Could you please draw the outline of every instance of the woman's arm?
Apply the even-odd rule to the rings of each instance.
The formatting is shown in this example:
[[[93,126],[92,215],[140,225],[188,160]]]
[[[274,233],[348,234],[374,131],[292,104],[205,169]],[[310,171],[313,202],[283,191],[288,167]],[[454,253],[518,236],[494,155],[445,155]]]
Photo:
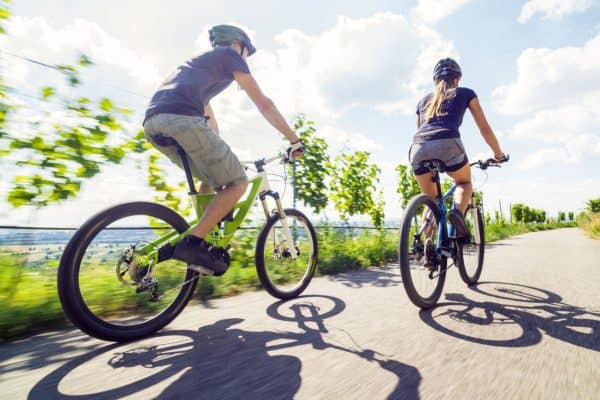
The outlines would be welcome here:
[[[501,159],[504,155],[499,144],[497,139],[488,122],[485,116],[481,106],[477,97],[474,97],[469,103],[468,107],[482,136],[493,152],[496,159]]]

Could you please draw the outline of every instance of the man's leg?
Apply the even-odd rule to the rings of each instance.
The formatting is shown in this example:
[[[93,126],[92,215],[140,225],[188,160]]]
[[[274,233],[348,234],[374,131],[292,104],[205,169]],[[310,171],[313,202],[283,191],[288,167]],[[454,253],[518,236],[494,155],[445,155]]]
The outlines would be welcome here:
[[[204,238],[222,219],[230,211],[231,211],[245,192],[248,185],[248,181],[243,181],[227,187],[218,192],[216,196],[206,205],[201,219],[196,227],[190,233],[200,238]]]

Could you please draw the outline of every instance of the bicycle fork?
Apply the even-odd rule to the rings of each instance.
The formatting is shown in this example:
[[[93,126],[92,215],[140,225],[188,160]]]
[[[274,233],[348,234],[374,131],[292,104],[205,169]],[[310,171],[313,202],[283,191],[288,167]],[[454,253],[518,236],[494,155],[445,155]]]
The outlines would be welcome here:
[[[269,196],[275,200],[276,208],[274,211],[279,217],[285,239],[288,245],[286,250],[290,253],[292,259],[296,259],[298,257],[298,253],[286,216],[285,212],[278,193],[268,190],[260,193],[259,197],[261,201],[264,213],[267,220],[269,219],[271,215],[268,208],[266,197]],[[273,241],[274,249],[279,249],[275,228],[271,234],[273,235]]]

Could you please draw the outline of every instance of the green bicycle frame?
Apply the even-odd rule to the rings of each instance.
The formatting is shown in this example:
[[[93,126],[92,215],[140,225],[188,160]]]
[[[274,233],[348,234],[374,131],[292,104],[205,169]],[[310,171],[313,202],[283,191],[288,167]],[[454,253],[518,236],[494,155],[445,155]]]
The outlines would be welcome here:
[[[212,241],[215,245],[224,248],[232,239],[235,233],[244,220],[259,192],[264,178],[262,175],[258,175],[249,180],[250,188],[247,192],[245,199],[234,205],[232,221],[225,220],[222,230],[218,224],[211,233]],[[196,215],[196,219],[189,221],[189,228],[185,231],[181,233],[173,230],[160,237],[137,251],[146,255],[156,263],[158,260],[158,249],[167,244],[174,246],[188,234],[190,233],[202,216],[204,207],[207,204],[216,196],[216,193],[206,194],[195,193],[191,195]]]

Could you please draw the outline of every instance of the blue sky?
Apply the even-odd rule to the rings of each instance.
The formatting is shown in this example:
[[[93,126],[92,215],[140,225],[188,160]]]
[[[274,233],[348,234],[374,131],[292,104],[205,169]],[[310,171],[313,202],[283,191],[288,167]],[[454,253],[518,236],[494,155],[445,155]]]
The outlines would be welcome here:
[[[79,90],[90,96],[107,96],[138,111],[130,123],[132,130],[138,127],[148,99],[161,80],[181,61],[208,48],[207,27],[224,21],[248,27],[259,50],[248,63],[267,95],[272,98],[288,119],[302,111],[315,122],[319,133],[330,142],[332,156],[342,149],[368,150],[382,170],[381,187],[385,193],[387,218],[396,218],[401,214],[396,189],[394,166],[405,162],[415,126],[414,106],[419,98],[431,90],[431,70],[436,60],[449,55],[458,59],[464,71],[462,84],[476,90],[486,114],[505,151],[511,154],[511,162],[501,169],[491,171],[483,188],[487,209],[521,201],[551,213],[583,209],[586,199],[600,197],[600,114],[596,106],[600,100],[600,5],[594,0],[485,1],[481,0],[360,1],[197,1],[106,1],[102,2],[17,0],[11,5],[14,16],[8,25],[8,36],[0,39],[1,50],[53,63],[69,63],[83,50],[98,64],[84,78],[87,84]],[[76,225],[97,209],[122,201],[151,199],[152,193],[143,183],[143,172],[136,172],[132,163],[107,169],[99,178],[87,184],[78,200],[39,211],[27,208],[14,211],[2,203],[0,218],[16,224]],[[233,85],[212,104],[225,139],[245,159],[271,154],[283,145],[281,138],[262,118],[243,93]],[[60,77],[36,66],[3,54],[1,60],[2,72],[9,84],[30,95],[46,83],[61,85]],[[471,159],[491,155],[468,114],[462,128],[462,137]],[[23,98],[23,116],[47,107]],[[179,171],[170,168],[170,176],[179,178]],[[7,182],[0,184],[0,194],[6,193]],[[476,175],[476,184],[484,179]]]

